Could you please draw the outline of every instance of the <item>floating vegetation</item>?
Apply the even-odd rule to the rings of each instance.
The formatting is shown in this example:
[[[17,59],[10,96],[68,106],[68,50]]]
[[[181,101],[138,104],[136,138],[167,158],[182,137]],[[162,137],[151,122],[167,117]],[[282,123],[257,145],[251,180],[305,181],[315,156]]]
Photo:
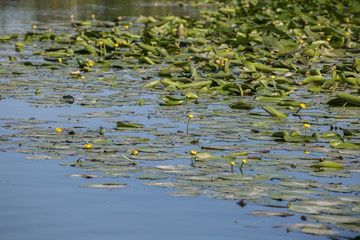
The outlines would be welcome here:
[[[74,22],[73,16],[66,32],[53,31],[34,28],[25,34],[18,34],[17,38],[0,35],[0,49],[14,49],[1,54],[1,100],[23,100],[32,107],[69,109],[66,114],[57,116],[63,120],[45,121],[33,119],[0,119],[7,132],[0,137],[1,150],[25,153],[27,158],[35,160],[58,159],[80,159],[61,164],[81,169],[84,173],[68,177],[93,178],[132,178],[146,185],[170,188],[169,195],[190,197],[204,195],[219,199],[230,199],[255,204],[279,204],[284,211],[252,211],[251,215],[288,217],[305,213],[305,218],[325,224],[303,223],[286,227],[291,230],[301,229],[304,233],[319,235],[337,235],[333,228],[359,233],[359,199],[354,195],[360,191],[356,181],[359,177],[360,129],[360,100],[359,26],[359,6],[353,1],[317,1],[311,4],[282,1],[275,2],[261,1],[255,5],[252,1],[232,1],[215,11],[203,11],[198,18],[169,16],[163,17],[139,17],[129,26],[127,22],[98,22],[94,14],[92,21]],[[94,188],[118,188],[128,186],[121,183],[93,183],[80,186]],[[351,186],[346,179],[354,180]]]

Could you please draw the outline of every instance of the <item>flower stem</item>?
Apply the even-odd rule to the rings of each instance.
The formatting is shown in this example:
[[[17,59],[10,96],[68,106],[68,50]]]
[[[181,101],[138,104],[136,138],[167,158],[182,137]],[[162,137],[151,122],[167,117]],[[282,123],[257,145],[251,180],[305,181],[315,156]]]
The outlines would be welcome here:
[[[187,124],[187,135],[188,133],[190,121],[190,118],[189,117]]]

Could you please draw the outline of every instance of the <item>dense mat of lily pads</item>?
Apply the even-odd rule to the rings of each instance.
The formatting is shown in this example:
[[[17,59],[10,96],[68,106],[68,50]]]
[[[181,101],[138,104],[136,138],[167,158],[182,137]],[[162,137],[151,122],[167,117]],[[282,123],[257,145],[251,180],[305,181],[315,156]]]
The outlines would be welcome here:
[[[140,17],[136,19],[120,18],[111,22],[93,21],[76,21],[72,15],[67,25],[54,29],[33,27],[28,33],[0,37],[1,60],[0,71],[1,99],[24,99],[35,111],[32,119],[10,119],[2,115],[2,127],[9,130],[0,137],[1,150],[23,152],[28,159],[74,159],[61,164],[78,168],[80,173],[69,176],[93,179],[83,187],[104,188],[127,187],[125,178],[137,178],[146,185],[169,188],[169,194],[176,196],[196,196],[201,194],[220,199],[237,199],[242,207],[248,202],[284,207],[286,211],[254,211],[253,215],[280,216],[286,217],[301,213],[302,218],[319,222],[305,222],[285,227],[289,230],[300,229],[306,233],[324,235],[338,234],[340,229],[350,232],[360,232],[360,187],[359,182],[360,128],[360,99],[359,95],[360,73],[360,6],[354,1],[317,1],[311,5],[291,4],[286,1],[266,2],[240,1],[219,5],[216,11],[201,12],[199,18],[181,17]],[[69,108],[69,114],[60,116],[63,120],[36,120],[37,108]],[[94,182],[93,178],[107,178],[107,184],[102,181]],[[98,119],[99,125],[87,124],[92,119]],[[74,114],[79,108],[89,110]]]

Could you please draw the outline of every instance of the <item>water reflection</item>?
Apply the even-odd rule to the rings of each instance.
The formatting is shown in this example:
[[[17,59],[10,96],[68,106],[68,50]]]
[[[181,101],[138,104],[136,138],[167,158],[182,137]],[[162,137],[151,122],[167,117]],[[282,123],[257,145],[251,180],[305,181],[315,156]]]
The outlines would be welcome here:
[[[186,4],[180,6],[178,2],[166,0],[138,0],[134,1],[122,0],[54,0],[50,1],[46,0],[0,0],[1,7],[0,10],[0,34],[19,32],[25,32],[31,29],[31,24],[52,23],[64,23],[69,20],[69,17],[72,13],[75,17],[75,20],[91,20],[91,15],[95,14],[97,20],[108,21],[112,20],[119,16],[151,16],[182,15],[196,16],[200,8],[194,8]]]

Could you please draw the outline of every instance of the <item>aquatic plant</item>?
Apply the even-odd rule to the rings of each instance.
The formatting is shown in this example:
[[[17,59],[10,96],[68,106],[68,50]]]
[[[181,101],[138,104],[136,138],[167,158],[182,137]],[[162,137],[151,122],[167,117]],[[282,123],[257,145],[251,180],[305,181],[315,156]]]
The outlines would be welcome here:
[[[236,162],[232,161],[230,163],[231,169],[231,173],[233,173],[233,170],[235,163]]]
[[[305,130],[305,137],[307,137],[307,129],[310,128],[310,124],[306,123],[304,124]]]
[[[297,111],[296,113],[299,113],[300,110],[306,108],[306,104],[305,103],[301,103],[300,106],[300,107]]]
[[[131,155],[138,155],[139,151],[138,153],[138,150],[135,150],[131,152]]]
[[[333,186],[329,183],[319,184],[310,176],[350,178],[352,169],[358,170],[357,160],[359,151],[358,110],[360,100],[358,96],[360,64],[356,54],[359,47],[357,19],[346,19],[353,7],[338,14],[329,14],[324,5],[315,2],[305,10],[310,14],[298,15],[304,8],[296,2],[280,1],[259,1],[257,8],[251,3],[218,11],[205,11],[200,13],[202,19],[169,16],[163,17],[142,17],[132,23],[131,28],[123,21],[101,23],[77,22],[75,31],[59,34],[36,32],[28,34],[20,41],[3,35],[1,41],[15,44],[15,51],[29,53],[32,48],[35,54],[18,61],[9,55],[10,64],[3,64],[1,71],[5,71],[1,97],[16,96],[27,100],[32,106],[69,107],[61,93],[77,96],[77,106],[90,109],[105,110],[64,116],[86,122],[87,118],[99,117],[106,122],[116,122],[116,127],[108,130],[104,140],[102,127],[75,128],[70,139],[55,139],[62,144],[54,144],[53,134],[44,135],[42,128],[38,133],[45,142],[39,143],[24,143],[33,149],[22,148],[18,151],[40,153],[46,148],[46,157],[72,156],[74,143],[89,139],[95,147],[82,163],[64,163],[75,167],[96,169],[104,176],[131,175],[136,171],[158,171],[162,173],[149,176],[146,185],[170,186],[179,190],[170,194],[188,196],[209,193],[212,197],[227,199],[245,199],[255,203],[267,201],[296,201],[297,207],[293,206],[288,210],[329,217],[335,222],[337,209],[317,209],[310,201],[321,202],[330,200],[347,207],[347,215],[357,215],[352,196],[348,195],[350,201],[346,203],[333,198],[332,191],[359,191],[356,186]],[[291,114],[297,110],[296,114],[307,106],[302,101],[320,110],[302,112],[309,119],[316,119],[315,131],[324,132],[320,140],[315,132],[312,136],[306,136],[309,126],[305,128],[305,136],[300,135],[298,122]],[[185,136],[181,130],[181,113],[194,100],[191,111],[198,115],[196,137]],[[45,79],[29,78],[26,84],[31,89],[40,89],[45,93],[36,97],[23,94],[24,78],[5,78],[17,74],[31,76],[40,69],[55,73]],[[248,149],[252,159],[248,175],[228,174],[230,161],[231,173],[239,157],[243,155],[242,148]],[[182,159],[188,153],[177,150],[189,147],[188,143],[199,144],[200,138],[202,152],[190,152],[192,165],[199,162],[199,168],[173,164],[172,159]],[[319,156],[330,158],[342,166],[332,163],[319,164]],[[147,117],[167,119],[160,124],[143,121]],[[340,126],[329,133],[323,129],[335,121]],[[310,175],[308,179],[299,179],[291,171],[298,171]],[[127,116],[142,124],[117,121],[122,116]],[[149,109],[149,113],[133,110],[145,103]],[[337,222],[338,226],[357,229],[355,224],[344,224]],[[189,124],[194,115],[188,114],[186,134],[189,134]],[[323,111],[326,100],[334,111]],[[23,138],[34,136],[24,128]],[[170,182],[154,181],[161,178],[172,177]],[[269,185],[268,180],[278,179],[279,184]],[[117,187],[116,183],[92,187]],[[166,160],[166,166],[157,166],[157,161]],[[241,174],[247,162],[244,158],[240,167]],[[57,77],[70,69],[70,76]],[[131,158],[147,160],[138,162],[139,168]],[[43,42],[48,42],[55,47],[44,47]],[[330,199],[320,199],[319,195],[329,195]],[[303,156],[310,151],[303,149],[311,149],[314,154]],[[137,146],[125,155],[121,154]]]
[[[197,152],[195,150],[191,150],[190,152],[191,156],[191,163],[194,164],[194,158],[196,158]]]
[[[246,162],[246,160],[244,159],[242,159],[240,169],[241,171],[243,167]]]
[[[102,59],[103,56],[103,41],[99,41],[98,43],[100,47],[100,55]]]
[[[188,132],[189,128],[190,121],[194,116],[192,114],[188,114],[187,117],[188,117],[187,126],[187,135],[189,131]]]
[[[85,143],[85,149],[89,150],[92,149],[92,145],[90,142],[89,144],[87,140]]]

